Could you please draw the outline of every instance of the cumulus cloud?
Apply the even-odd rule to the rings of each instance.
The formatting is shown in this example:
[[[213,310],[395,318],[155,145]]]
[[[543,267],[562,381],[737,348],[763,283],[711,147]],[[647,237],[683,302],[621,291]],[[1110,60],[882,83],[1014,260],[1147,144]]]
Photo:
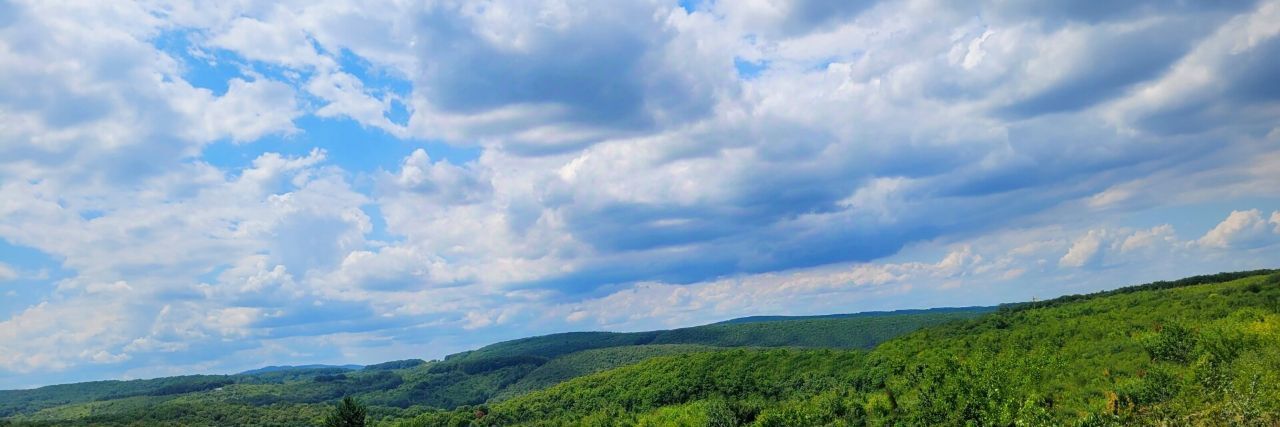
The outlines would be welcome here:
[[[538,146],[576,144],[613,134],[681,123],[708,114],[715,102],[718,77],[728,72],[728,60],[716,64],[698,56],[673,55],[679,33],[672,20],[679,9],[653,2],[628,2],[606,5],[590,2],[502,2],[479,7],[468,3],[432,5],[419,12],[416,49],[424,66],[415,77],[416,126],[426,132],[453,131],[456,135],[494,136],[493,129],[506,135],[505,143]]]
[[[0,155],[12,160],[0,165],[0,174],[12,178],[55,180],[82,186],[98,183],[132,183],[141,178],[160,174],[175,161],[195,155],[202,146],[218,138],[253,139],[267,134],[290,132],[296,112],[292,100],[292,87],[266,80],[232,80],[232,89],[222,96],[213,96],[208,90],[194,87],[182,78],[180,64],[147,40],[166,25],[142,5],[129,3],[114,5],[61,5],[42,2],[13,3],[13,15],[22,17],[0,28],[0,68],[6,71],[0,100],[0,126],[5,136],[0,141]],[[59,37],[45,37],[49,32],[59,33]]]
[[[1214,248],[1252,248],[1264,246],[1273,243],[1277,240],[1277,236],[1269,227],[1268,221],[1264,219],[1260,210],[1256,209],[1252,209],[1244,211],[1233,211],[1222,221],[1198,240],[1199,245]],[[1272,219],[1276,218],[1273,212]]]
[[[363,290],[376,292],[401,291],[426,289],[439,285],[439,279],[432,276],[431,266],[443,264],[443,260],[430,258],[412,248],[397,246],[381,247],[378,252],[366,251],[351,251],[342,261],[336,273],[323,280],[333,283],[327,287],[326,292],[358,291]]]
[[[130,307],[126,301],[127,295],[104,295],[93,298],[77,300],[80,304],[55,304],[43,302],[14,314],[0,324],[0,367],[8,371],[29,372],[40,370],[59,370],[81,363],[100,363],[118,361],[122,354],[110,352],[112,343],[127,341],[131,331],[125,314]]]
[[[226,24],[223,29],[208,40],[208,45],[234,51],[249,59],[277,63],[295,68],[330,66],[334,60],[320,54],[310,43],[301,43],[308,35],[305,29],[298,26],[296,22],[291,25],[284,19],[265,22],[255,17],[241,16]],[[270,16],[285,18],[289,17],[285,7],[269,11]]]
[[[393,180],[395,187],[401,190],[430,195],[437,198],[445,205],[467,204],[483,201],[491,195],[492,190],[491,183],[486,181],[482,172],[468,166],[460,167],[446,161],[433,162],[425,150],[417,149],[404,159],[400,172]]]
[[[205,119],[205,140],[212,140],[225,135],[236,141],[244,142],[256,140],[266,135],[275,133],[288,134],[297,132],[292,121],[301,114],[297,105],[293,87],[280,82],[265,80],[257,80],[249,82],[239,79],[233,79],[228,82],[228,89],[225,94],[216,98],[206,105],[199,106],[201,111],[191,113]]]
[[[144,190],[125,200],[114,200],[110,210],[88,220],[76,212],[103,202],[83,193],[61,193],[61,204],[47,199],[36,184],[11,182],[0,187],[0,192],[18,203],[5,210],[0,230],[7,240],[62,257],[64,267],[74,269],[78,275],[57,282],[55,298],[11,317],[7,365],[13,370],[57,369],[86,361],[123,361],[135,351],[173,351],[211,344],[225,338],[243,338],[266,317],[265,306],[278,316],[306,308],[305,296],[318,292],[295,283],[293,276],[332,268],[351,247],[362,246],[369,224],[359,207],[366,199],[351,190],[341,177],[319,165],[324,153],[314,152],[302,158],[265,154],[237,176],[228,177],[198,165],[147,182]],[[220,274],[218,283],[199,283],[200,277],[239,258],[240,262]],[[66,314],[88,305],[102,309],[99,318]],[[179,188],[170,188],[173,180],[183,181]]]
[[[1163,224],[1147,229],[1112,228],[1108,227],[1092,229],[1072,241],[1070,246],[1058,261],[1059,267],[1074,268],[1107,266],[1112,267],[1142,259],[1149,255],[1158,253],[1167,255],[1180,252],[1189,243],[1179,240],[1172,225]]]

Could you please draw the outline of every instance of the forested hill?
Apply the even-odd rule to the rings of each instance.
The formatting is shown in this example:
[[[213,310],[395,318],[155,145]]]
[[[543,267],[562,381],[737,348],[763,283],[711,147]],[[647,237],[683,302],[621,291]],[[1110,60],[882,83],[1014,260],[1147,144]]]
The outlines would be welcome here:
[[[817,425],[1280,425],[1280,273],[1253,271],[1190,278],[1000,307],[808,317],[756,317],[690,328],[632,333],[586,332],[548,335],[498,343],[436,361],[401,360],[350,370],[340,367],[298,367],[227,376],[190,376],[137,381],[109,381],[0,392],[0,419],[18,425],[316,425],[342,396],[353,396],[367,405],[372,425],[431,426],[583,425],[794,426]]]
[[[976,306],[970,307],[947,307],[923,309],[909,309],[889,311],[874,311],[855,313],[800,316],[751,316],[732,319],[716,323],[717,324],[731,324],[765,322],[792,320],[806,320],[829,319],[859,317],[870,317],[901,314],[931,314],[968,312],[973,313],[982,313],[993,311],[996,307]]]
[[[1192,278],[1031,304],[1014,305],[974,319],[928,327],[884,343],[869,351],[782,349],[743,349],[696,352],[652,358],[635,364],[579,378],[491,405],[427,413],[399,424],[403,426],[485,425],[743,425],[768,426],[843,425],[1087,425],[1280,425],[1280,275],[1269,270]]]
[[[508,356],[554,357],[588,349],[624,346],[670,344],[694,344],[725,347],[755,346],[774,347],[869,348],[885,340],[922,327],[952,320],[968,318],[995,310],[995,307],[969,307],[928,310],[912,310],[817,316],[777,316],[767,320],[748,321],[744,318],[695,327],[630,333],[598,332],[571,332],[506,341],[446,357],[445,362],[459,363],[463,361]]]
[[[511,398],[570,379],[663,355],[711,351],[731,347],[790,347],[864,349],[919,328],[972,318],[994,308],[875,313],[861,315],[764,321],[736,324],[715,324],[681,329],[628,333],[590,332],[558,334],[508,341],[432,361],[414,359],[374,364],[355,370],[356,366],[324,366],[270,367],[232,375],[189,376],[130,381],[107,381],[53,386],[30,390],[0,391],[0,417],[23,424],[69,424],[128,425],[132,423],[187,425],[315,425],[333,401],[353,395],[369,405],[374,420],[395,420],[435,409],[447,409]]]
[[[249,375],[273,372],[324,369],[358,370],[364,367],[360,365],[327,365],[314,364],[310,365],[300,365],[268,366],[261,368],[240,372],[239,375]]]

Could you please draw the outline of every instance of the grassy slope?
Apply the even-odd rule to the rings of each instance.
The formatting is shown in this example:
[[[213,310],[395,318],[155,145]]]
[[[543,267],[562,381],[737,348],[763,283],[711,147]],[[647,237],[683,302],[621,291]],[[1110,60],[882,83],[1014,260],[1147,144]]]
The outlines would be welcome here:
[[[473,421],[487,425],[631,424],[652,425],[723,423],[727,425],[965,425],[1064,425],[1162,425],[1231,424],[1276,425],[1280,411],[1280,276],[1257,275],[1215,284],[1188,285],[1207,279],[1162,283],[1086,297],[1074,296],[1032,305],[1018,305],[978,319],[927,328],[884,343],[871,352],[794,350],[737,350],[663,357],[577,379],[488,407],[477,421],[474,408],[445,413],[428,413],[403,423],[409,426],[447,425]]]
[[[295,369],[234,376],[182,377],[130,382],[105,382],[54,386],[33,390],[2,392],[0,404],[15,420],[49,422],[76,420],[118,426],[140,418],[152,423],[242,424],[255,417],[265,420],[262,425],[303,425],[314,422],[321,404],[352,394],[370,405],[375,417],[409,417],[427,408],[447,408],[482,403],[500,395],[505,398],[536,390],[569,378],[635,362],[655,355],[690,351],[705,346],[782,346],[864,348],[921,327],[976,316],[979,310],[941,313],[888,313],[872,316],[795,320],[741,324],[719,324],[673,330],[632,333],[570,333],[503,342],[434,362],[399,361],[351,372],[335,369]],[[196,384],[201,393],[157,393],[159,387]],[[596,352],[578,353],[604,347]]]

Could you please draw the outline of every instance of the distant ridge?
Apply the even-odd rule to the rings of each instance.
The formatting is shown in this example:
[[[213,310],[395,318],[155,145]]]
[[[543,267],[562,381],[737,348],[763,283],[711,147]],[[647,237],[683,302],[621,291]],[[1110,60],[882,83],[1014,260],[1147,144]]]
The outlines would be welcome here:
[[[351,364],[341,365],[309,364],[311,365],[293,365],[269,366],[240,372],[235,375],[250,375],[274,372],[301,370],[330,369],[338,369],[355,371],[364,368],[364,366]]]
[[[924,309],[908,309],[888,311],[873,311],[839,314],[796,316],[768,315],[742,317],[718,322],[712,324],[737,324],[781,321],[827,319],[869,317],[889,315],[959,313],[973,313],[977,314],[996,311],[999,306],[969,306],[965,307],[943,307]]]

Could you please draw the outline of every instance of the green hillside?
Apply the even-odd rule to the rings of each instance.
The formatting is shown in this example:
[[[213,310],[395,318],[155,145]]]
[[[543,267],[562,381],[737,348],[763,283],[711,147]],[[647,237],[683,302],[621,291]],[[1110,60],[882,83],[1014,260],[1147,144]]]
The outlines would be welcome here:
[[[779,321],[788,320],[806,320],[882,316],[890,314],[934,314],[964,312],[982,312],[991,311],[990,307],[973,306],[975,307],[947,307],[924,309],[910,309],[891,311],[874,311],[854,313],[799,316],[752,316],[732,319],[716,323],[717,324],[730,324]]]
[[[885,343],[870,351],[743,349],[667,356],[580,378],[485,407],[467,407],[451,412],[429,412],[400,424],[406,426],[473,425],[947,425],[1275,425],[1280,422],[1280,274],[1249,272],[1156,283],[1087,296],[1072,296],[1039,303],[1014,305],[977,319],[925,328]]]
[[[548,387],[564,380],[633,363],[655,356],[742,346],[767,347],[869,348],[883,341],[926,326],[971,318],[993,310],[986,307],[933,312],[876,313],[872,315],[709,325],[671,330],[628,333],[591,332],[559,334],[503,342],[429,362],[414,359],[371,365],[355,371],[344,367],[276,367],[234,375],[178,377],[135,381],[111,381],[53,386],[30,390],[0,392],[0,415],[14,422],[59,425],[72,421],[82,424],[127,425],[138,422],[148,425],[315,425],[331,403],[345,396],[354,396],[370,406],[371,419],[391,421],[432,410],[449,409],[509,398]]]
[[[544,389],[567,380],[639,362],[652,357],[710,351],[720,349],[719,347],[685,344],[658,344],[594,349],[577,352],[553,359],[506,388],[493,399],[504,400],[534,391]]]
[[[922,327],[975,316],[993,311],[994,307],[969,307],[939,310],[911,310],[844,315],[803,317],[781,317],[772,321],[741,321],[749,318],[737,319],[726,322],[680,329],[627,333],[601,332],[573,332],[520,339],[493,344],[477,350],[449,356],[443,362],[450,363],[507,357],[524,356],[549,358],[589,349],[625,346],[664,344],[692,344],[725,347],[753,346],[776,347],[869,348],[883,341]]]
[[[0,390],[0,417],[21,413],[33,412],[41,409],[75,402],[98,401],[140,396],[164,396],[216,388],[232,382],[227,376],[209,376],[197,375],[133,381],[102,381],[50,386],[32,390]]]
[[[227,376],[194,376],[135,381],[109,381],[0,392],[0,410],[16,425],[316,425],[342,396],[354,396],[368,406],[372,425],[432,426],[579,425],[694,426],[909,425],[1278,425],[1280,410],[1280,272],[1255,271],[1204,276],[1001,307],[794,318],[750,318],[692,328],[631,333],[590,332],[559,334],[503,342],[435,361],[402,360],[351,370],[335,367],[273,369]]]

